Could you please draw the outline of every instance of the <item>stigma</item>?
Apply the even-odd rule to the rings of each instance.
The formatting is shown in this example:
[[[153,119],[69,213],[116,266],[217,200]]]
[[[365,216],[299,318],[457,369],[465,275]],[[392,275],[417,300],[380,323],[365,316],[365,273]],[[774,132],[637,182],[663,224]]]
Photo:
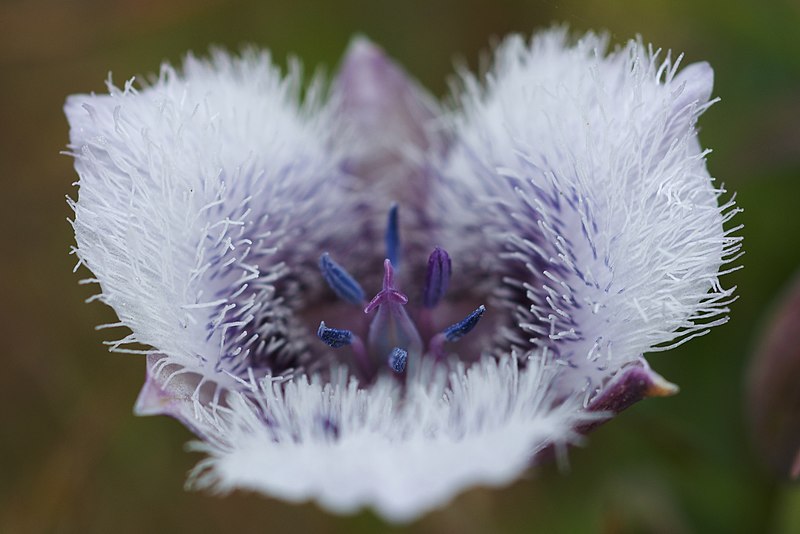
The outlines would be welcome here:
[[[363,379],[372,380],[380,373],[389,373],[401,378],[417,369],[423,358],[431,358],[435,361],[443,361],[446,354],[444,344],[458,341],[476,326],[486,309],[483,304],[453,325],[424,339],[408,311],[409,297],[401,291],[395,276],[401,256],[397,205],[393,204],[389,211],[385,237],[386,257],[383,263],[382,287],[372,299],[367,302],[365,293],[356,279],[327,253],[322,254],[319,265],[322,276],[335,295],[342,301],[360,307],[369,318],[365,333],[329,327],[322,321],[317,331],[317,337],[330,348],[350,347],[356,368]],[[446,294],[452,271],[451,260],[445,249],[436,246],[428,259],[417,316],[429,323]],[[367,338],[365,343],[359,333]]]

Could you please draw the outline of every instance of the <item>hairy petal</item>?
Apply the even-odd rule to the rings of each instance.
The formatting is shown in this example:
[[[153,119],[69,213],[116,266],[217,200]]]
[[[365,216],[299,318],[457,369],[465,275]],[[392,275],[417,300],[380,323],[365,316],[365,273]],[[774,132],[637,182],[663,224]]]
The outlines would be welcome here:
[[[292,358],[302,350],[292,344],[290,306],[294,297],[286,277],[302,278],[305,269],[314,269],[317,255],[313,222],[323,216],[327,202],[319,202],[325,179],[335,175],[327,163],[318,124],[298,102],[300,79],[297,67],[284,78],[265,53],[247,52],[237,58],[217,51],[208,62],[188,56],[180,73],[166,64],[153,84],[138,90],[131,80],[120,90],[109,83],[109,95],[76,95],[69,98],[64,109],[70,122],[71,147],[80,179],[78,198],[70,203],[75,211],[76,255],[92,272],[102,291],[98,298],[116,311],[120,326],[129,328],[132,333],[110,345],[113,350],[138,352],[142,343],[164,358],[213,381],[237,387],[232,375],[242,375],[247,368],[268,369],[298,365]]]
[[[694,130],[698,115],[707,108],[713,76],[707,64],[690,65],[677,75],[678,63],[634,40],[609,54],[605,38],[588,34],[572,45],[564,29],[537,35],[529,45],[516,35],[505,40],[495,51],[494,66],[484,83],[465,73],[459,101],[464,109],[453,118],[459,141],[444,172],[452,186],[443,196],[453,233],[477,235],[466,244],[484,259],[493,250],[494,270],[507,286],[498,293],[520,326],[508,333],[508,342],[523,348],[531,344],[548,348],[557,362],[569,369],[559,381],[565,395],[582,390],[592,397],[623,367],[638,360],[644,352],[669,348],[724,322],[733,291],[719,285],[727,263],[737,259],[741,240],[722,227],[737,211],[732,202],[720,203],[721,189],[714,187]]]
[[[330,383],[304,378],[280,386],[266,378],[253,389],[254,402],[242,395],[233,399],[229,409],[218,408],[207,417],[215,438],[195,446],[211,456],[196,467],[192,484],[225,492],[237,488],[252,489],[293,501],[314,500],[331,511],[351,513],[368,504],[389,521],[405,522],[443,504],[470,485],[502,486],[509,483],[528,467],[534,454],[549,445],[563,446],[577,438],[571,429],[599,416],[579,411],[580,399],[573,398],[557,404],[549,385],[555,370],[532,363],[522,371],[515,360],[508,358],[501,361],[487,360],[468,369],[460,367],[449,376],[439,373],[432,382],[410,384],[403,397],[395,380],[382,380],[366,391],[342,374]],[[270,413],[270,424],[264,424],[264,413]]]

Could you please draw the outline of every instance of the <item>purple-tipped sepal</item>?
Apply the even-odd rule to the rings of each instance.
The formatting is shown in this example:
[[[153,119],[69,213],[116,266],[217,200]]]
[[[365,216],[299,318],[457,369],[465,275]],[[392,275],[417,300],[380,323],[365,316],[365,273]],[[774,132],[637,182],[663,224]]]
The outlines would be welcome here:
[[[618,414],[636,403],[646,398],[671,396],[678,393],[679,389],[677,385],[669,382],[657,373],[642,365],[633,365],[619,372],[616,377],[607,384],[601,393],[588,404],[586,411],[607,413],[609,417]],[[587,433],[608,419],[601,419],[578,429],[582,433]]]
[[[429,257],[423,294],[423,305],[427,308],[431,309],[437,306],[447,291],[452,271],[452,266],[449,254],[443,249],[436,247]]]

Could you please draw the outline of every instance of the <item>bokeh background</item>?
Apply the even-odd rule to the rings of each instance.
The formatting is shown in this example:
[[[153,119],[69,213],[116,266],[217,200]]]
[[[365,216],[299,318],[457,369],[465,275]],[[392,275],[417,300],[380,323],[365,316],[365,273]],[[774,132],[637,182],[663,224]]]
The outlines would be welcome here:
[[[572,451],[569,473],[547,465],[503,490],[471,489],[448,506],[407,527],[422,532],[800,532],[800,488],[770,478],[753,453],[744,417],[744,382],[749,359],[777,298],[788,286],[800,262],[800,1],[790,0],[715,3],[692,0],[617,1],[613,0],[452,1],[359,1],[83,0],[3,0],[0,4],[0,166],[3,204],[0,208],[0,309],[3,346],[0,386],[0,532],[364,532],[393,530],[369,512],[347,518],[327,515],[312,504],[294,505],[241,492],[222,499],[182,490],[186,473],[200,457],[183,449],[191,434],[168,418],[134,418],[131,409],[144,375],[140,358],[107,353],[94,325],[112,321],[111,311],[98,304],[83,304],[91,290],[76,283],[88,273],[74,273],[66,195],[76,194],[71,159],[59,153],[67,142],[67,125],[60,109],[67,94],[102,90],[109,70],[117,81],[156,71],[163,60],[178,62],[186,51],[205,52],[212,43],[235,49],[246,42],[269,47],[280,60],[293,52],[309,66],[334,70],[352,34],[363,33],[379,43],[435,94],[445,96],[454,59],[473,65],[492,42],[512,30],[526,33],[554,22],[566,22],[576,31],[605,28],[618,43],[638,34],[658,46],[686,52],[687,61],[708,60],[716,70],[715,95],[723,99],[702,118],[702,143],[715,149],[708,162],[712,173],[738,194],[746,249],[745,268],[726,279],[740,288],[730,323],[674,351],[652,355],[653,367],[683,388],[678,397],[642,402],[591,436],[588,447]]]

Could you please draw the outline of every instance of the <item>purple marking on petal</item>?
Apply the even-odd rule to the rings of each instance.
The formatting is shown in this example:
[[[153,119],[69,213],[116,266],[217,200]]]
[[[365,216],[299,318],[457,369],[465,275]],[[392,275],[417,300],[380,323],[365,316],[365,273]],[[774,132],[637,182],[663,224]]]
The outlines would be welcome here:
[[[446,292],[449,284],[452,268],[451,260],[447,252],[443,249],[436,247],[429,257],[423,294],[423,305],[427,308],[433,308],[437,306]]]
[[[339,438],[340,431],[339,426],[334,420],[329,417],[325,416],[320,418],[320,424],[323,432],[325,436],[329,437],[335,440]]]

